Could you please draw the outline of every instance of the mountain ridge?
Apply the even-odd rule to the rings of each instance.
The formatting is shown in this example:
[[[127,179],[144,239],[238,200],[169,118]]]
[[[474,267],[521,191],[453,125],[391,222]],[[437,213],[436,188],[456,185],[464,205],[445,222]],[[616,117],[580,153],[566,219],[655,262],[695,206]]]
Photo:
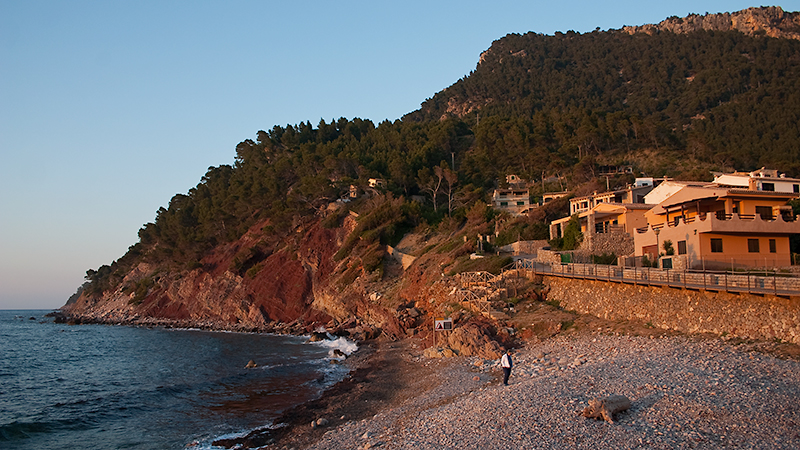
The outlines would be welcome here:
[[[705,15],[694,14],[681,18],[674,16],[655,24],[648,24],[637,26],[624,26],[620,30],[629,34],[640,33],[652,34],[665,31],[675,33],[688,33],[702,30],[707,31],[737,31],[750,36],[763,36],[775,38],[794,39],[800,40],[800,12],[786,12],[779,6],[763,6],[761,7],[753,7],[731,13],[703,14]]]

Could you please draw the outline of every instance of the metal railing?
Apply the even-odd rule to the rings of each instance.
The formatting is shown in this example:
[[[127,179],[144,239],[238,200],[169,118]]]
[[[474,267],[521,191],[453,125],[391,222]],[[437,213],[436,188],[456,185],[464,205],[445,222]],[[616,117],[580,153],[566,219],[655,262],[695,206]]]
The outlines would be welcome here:
[[[644,267],[624,267],[604,265],[576,263],[560,264],[545,264],[530,260],[517,260],[516,267],[538,275],[555,276],[639,285],[662,286],[687,289],[746,293],[762,295],[767,294],[779,296],[800,296],[800,277],[775,272],[747,273],[720,271],[709,271],[681,269],[667,269]]]

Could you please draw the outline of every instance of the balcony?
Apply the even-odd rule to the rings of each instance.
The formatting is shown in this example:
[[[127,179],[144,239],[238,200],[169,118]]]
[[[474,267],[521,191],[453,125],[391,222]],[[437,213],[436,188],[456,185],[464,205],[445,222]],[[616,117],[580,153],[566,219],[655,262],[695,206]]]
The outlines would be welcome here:
[[[709,213],[702,213],[694,217],[684,218],[678,217],[664,224],[654,225],[636,229],[637,234],[653,233],[653,230],[665,228],[676,228],[690,226],[699,233],[735,233],[758,234],[791,234],[800,233],[800,223],[795,217],[781,214],[771,218],[764,218],[760,215]]]

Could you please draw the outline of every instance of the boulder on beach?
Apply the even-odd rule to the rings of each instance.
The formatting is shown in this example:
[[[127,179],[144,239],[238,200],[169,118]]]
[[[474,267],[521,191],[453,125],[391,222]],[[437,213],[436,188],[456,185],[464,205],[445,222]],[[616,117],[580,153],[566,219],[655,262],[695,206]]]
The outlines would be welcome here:
[[[450,333],[448,337],[448,341],[449,347],[462,356],[479,356],[486,359],[499,359],[503,352],[502,347],[488,335],[487,331],[481,327],[471,324],[457,328]]]
[[[423,355],[428,358],[436,359],[441,358],[448,358],[458,356],[458,353],[452,349],[447,347],[429,347],[424,350]]]
[[[588,405],[582,412],[583,416],[585,417],[605,420],[606,422],[613,423],[613,415],[619,412],[627,410],[631,407],[631,402],[625,395],[612,395],[602,399],[595,399],[589,400]]]

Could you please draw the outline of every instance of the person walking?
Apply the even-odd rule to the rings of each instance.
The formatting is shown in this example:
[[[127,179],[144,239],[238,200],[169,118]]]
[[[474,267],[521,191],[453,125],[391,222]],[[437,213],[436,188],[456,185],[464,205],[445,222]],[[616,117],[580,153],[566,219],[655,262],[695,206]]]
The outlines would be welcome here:
[[[500,363],[501,367],[503,371],[503,384],[508,386],[508,380],[510,376],[511,370],[513,366],[513,362],[511,356],[511,351],[506,349],[506,352],[502,355]]]

